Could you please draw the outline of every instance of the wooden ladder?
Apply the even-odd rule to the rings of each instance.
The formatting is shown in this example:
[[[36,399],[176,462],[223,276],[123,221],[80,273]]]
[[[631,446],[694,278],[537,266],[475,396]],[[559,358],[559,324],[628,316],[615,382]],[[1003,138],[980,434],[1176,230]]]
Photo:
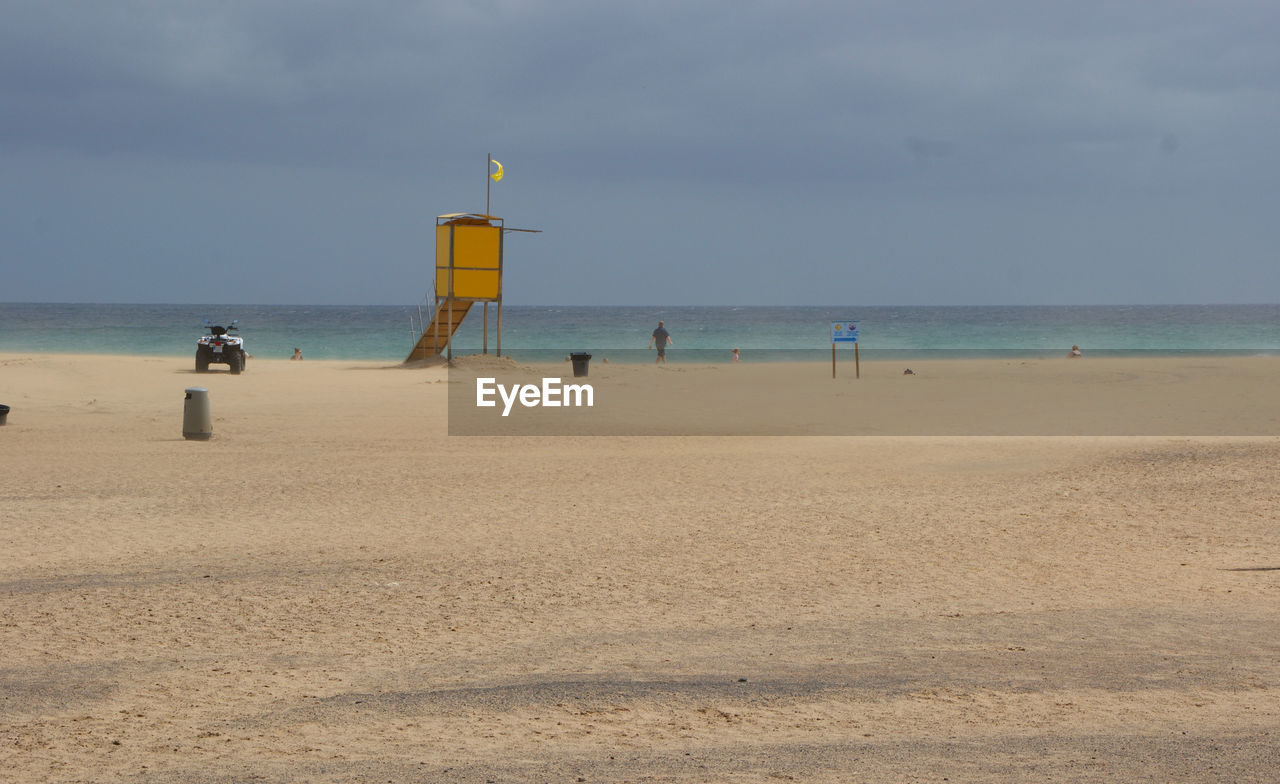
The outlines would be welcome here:
[[[430,324],[429,323],[405,362],[428,359],[442,353],[468,313],[473,303],[472,301],[447,300],[439,305]]]

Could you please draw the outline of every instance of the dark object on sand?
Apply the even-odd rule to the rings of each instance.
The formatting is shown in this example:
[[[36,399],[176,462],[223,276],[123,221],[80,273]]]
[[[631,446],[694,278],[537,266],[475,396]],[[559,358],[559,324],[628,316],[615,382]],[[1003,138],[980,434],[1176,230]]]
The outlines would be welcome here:
[[[912,369],[908,368],[903,371],[903,375],[915,375],[914,371]]]
[[[573,377],[586,377],[588,373],[589,360],[593,357],[588,353],[574,353],[570,355],[573,367]]]
[[[7,415],[11,409],[8,405],[0,404],[0,427],[6,424]]]

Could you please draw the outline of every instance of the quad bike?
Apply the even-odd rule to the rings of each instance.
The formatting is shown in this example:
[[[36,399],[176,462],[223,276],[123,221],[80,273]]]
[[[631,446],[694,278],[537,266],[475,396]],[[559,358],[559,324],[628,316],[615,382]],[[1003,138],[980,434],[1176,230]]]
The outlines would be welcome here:
[[[229,333],[238,329],[234,320],[227,327],[206,324],[209,334],[199,338],[195,358],[195,368],[197,373],[207,372],[210,364],[228,364],[231,374],[239,374],[245,369],[247,356],[245,352],[243,338]]]

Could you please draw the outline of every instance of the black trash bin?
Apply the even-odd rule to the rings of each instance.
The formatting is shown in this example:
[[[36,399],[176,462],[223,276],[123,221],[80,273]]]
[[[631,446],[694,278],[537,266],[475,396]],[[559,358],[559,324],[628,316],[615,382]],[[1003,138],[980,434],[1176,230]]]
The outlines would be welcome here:
[[[571,353],[570,357],[573,367],[573,377],[584,377],[588,376],[588,366],[592,355],[588,353]]]
[[[6,424],[7,416],[11,408],[7,405],[0,404],[0,427]]]

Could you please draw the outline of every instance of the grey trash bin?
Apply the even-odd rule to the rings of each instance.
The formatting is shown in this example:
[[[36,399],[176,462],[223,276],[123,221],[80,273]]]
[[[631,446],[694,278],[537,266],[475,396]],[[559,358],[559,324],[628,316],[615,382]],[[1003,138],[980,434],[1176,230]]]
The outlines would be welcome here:
[[[7,416],[11,409],[8,405],[0,404],[0,427],[6,424]]]
[[[569,355],[572,362],[574,377],[584,377],[588,376],[588,366],[592,355],[588,353],[573,353]]]
[[[209,440],[212,434],[211,415],[207,388],[194,387],[185,389],[183,432],[184,438],[190,440]]]

